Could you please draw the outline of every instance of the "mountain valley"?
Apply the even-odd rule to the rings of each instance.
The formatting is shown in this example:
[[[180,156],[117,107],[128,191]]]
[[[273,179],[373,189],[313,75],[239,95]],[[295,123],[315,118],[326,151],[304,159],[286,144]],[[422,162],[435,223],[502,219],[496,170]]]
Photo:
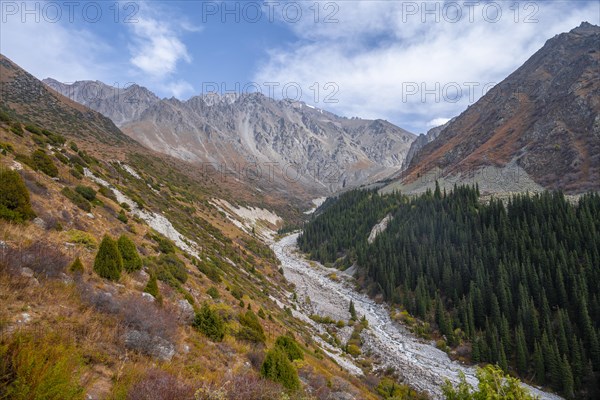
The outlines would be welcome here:
[[[93,79],[64,84],[50,77],[42,81],[0,53],[0,399],[97,400],[356,400],[516,398],[521,399],[594,399],[600,394],[600,145],[600,27],[584,22],[578,27],[549,39],[530,59],[462,113],[419,137],[383,119],[346,118],[295,100],[270,98],[258,93],[203,94],[186,99],[162,98],[143,86],[114,87]]]

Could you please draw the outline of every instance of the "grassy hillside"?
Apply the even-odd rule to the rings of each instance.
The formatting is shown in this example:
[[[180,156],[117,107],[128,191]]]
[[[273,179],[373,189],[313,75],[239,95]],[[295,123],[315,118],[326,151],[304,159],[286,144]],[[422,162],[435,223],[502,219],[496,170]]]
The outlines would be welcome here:
[[[3,113],[0,125],[0,169],[16,171],[25,185],[35,217],[28,215],[25,222],[0,220],[0,297],[4,306],[0,307],[1,357],[0,398],[84,398],[149,398],[143,392],[160,393],[162,398],[191,398],[197,390],[199,398],[212,398],[222,392],[225,398],[280,398],[286,391],[291,398],[322,398],[331,392],[344,392],[360,398],[376,398],[364,382],[347,374],[325,356],[305,326],[273,301],[274,297],[286,301],[285,293],[292,290],[284,280],[271,250],[257,237],[236,226],[231,219],[236,214],[215,205],[214,198],[232,199],[231,190],[201,177],[192,178],[167,160],[142,151],[127,154],[127,163],[97,158],[99,145],[43,126],[27,124]],[[293,335],[302,350],[303,358],[292,365],[302,379],[298,389],[290,390],[270,379],[260,379],[263,360],[280,335]],[[117,280],[102,279],[94,270],[95,260],[105,234],[115,239],[125,235],[133,241],[143,263],[140,271],[122,272]],[[222,336],[216,340],[203,329],[200,316],[204,305],[222,324]],[[256,235],[278,227],[263,220],[254,224]],[[171,228],[180,233],[179,241],[166,238]],[[146,223],[143,218],[148,214],[156,219]],[[242,205],[245,192],[237,189]],[[167,219],[171,226],[162,226]]]

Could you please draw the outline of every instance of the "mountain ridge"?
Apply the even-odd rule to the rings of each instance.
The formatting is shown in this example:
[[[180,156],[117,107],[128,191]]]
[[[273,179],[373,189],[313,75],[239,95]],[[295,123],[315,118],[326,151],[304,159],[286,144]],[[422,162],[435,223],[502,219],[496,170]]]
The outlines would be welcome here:
[[[437,176],[472,176],[474,172],[486,167],[502,168],[512,164],[520,168],[538,184],[545,188],[577,192],[600,189],[600,96],[600,80],[597,73],[600,67],[600,28],[585,22],[579,27],[548,40],[545,45],[520,67],[459,116],[442,131],[437,139],[427,144],[411,161],[400,182],[410,185],[435,170]]]
[[[325,193],[364,183],[391,175],[399,169],[414,138],[413,134],[384,120],[367,120],[341,117],[298,101],[272,99],[259,93],[233,94],[205,94],[182,101],[174,98],[160,99],[144,88],[134,85],[126,89],[107,89],[103,83],[87,82],[90,87],[96,87],[94,97],[86,99],[83,95],[85,82],[66,85],[46,78],[47,85],[62,93],[66,94],[109,117],[128,135],[154,150],[197,163],[215,163],[229,168],[233,164],[248,164],[259,163],[263,168],[269,164],[278,166],[276,179],[284,186],[291,175],[307,187]]]

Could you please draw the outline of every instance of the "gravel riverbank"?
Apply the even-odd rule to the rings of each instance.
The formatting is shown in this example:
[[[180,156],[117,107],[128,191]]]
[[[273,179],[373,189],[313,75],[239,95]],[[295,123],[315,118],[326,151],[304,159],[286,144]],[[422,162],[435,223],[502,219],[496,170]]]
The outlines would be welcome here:
[[[286,279],[295,284],[299,307],[297,312],[307,317],[313,314],[325,315],[338,320],[349,320],[348,306],[351,299],[354,303],[358,315],[366,315],[370,328],[365,331],[363,351],[369,351],[381,360],[382,367],[394,367],[404,378],[406,382],[417,389],[428,392],[435,399],[442,399],[441,386],[447,378],[453,382],[458,382],[459,372],[463,372],[472,385],[476,385],[475,368],[451,360],[445,353],[429,343],[424,343],[408,331],[390,319],[388,309],[385,305],[376,303],[366,296],[355,291],[346,279],[332,280],[327,276],[333,272],[340,276],[340,271],[326,268],[319,264],[307,261],[297,250],[296,241],[299,233],[284,237],[271,245],[282,265]],[[530,391],[542,399],[557,400],[562,398],[527,386]]]

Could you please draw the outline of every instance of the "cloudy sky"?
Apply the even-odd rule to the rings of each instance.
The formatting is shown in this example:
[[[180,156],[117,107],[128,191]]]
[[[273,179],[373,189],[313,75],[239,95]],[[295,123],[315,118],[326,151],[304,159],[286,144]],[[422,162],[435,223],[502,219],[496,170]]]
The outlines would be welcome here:
[[[383,118],[418,134],[457,115],[518,67],[554,35],[571,30],[583,21],[600,25],[600,2],[594,1],[478,1],[453,2],[363,1],[187,1],[80,1],[76,2],[46,1],[25,2],[1,0],[0,51],[40,79],[50,77],[60,81],[95,80],[122,87],[135,83],[145,86],[160,96],[186,99],[197,94],[215,91],[260,91],[269,96],[298,99],[348,117]]]

